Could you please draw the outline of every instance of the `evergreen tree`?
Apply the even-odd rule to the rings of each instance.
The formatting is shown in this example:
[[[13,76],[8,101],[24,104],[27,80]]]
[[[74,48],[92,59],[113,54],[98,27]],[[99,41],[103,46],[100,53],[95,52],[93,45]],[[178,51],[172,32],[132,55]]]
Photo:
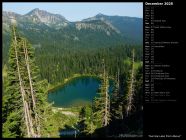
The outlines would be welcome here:
[[[85,120],[86,122],[86,107],[84,107],[86,106],[82,107],[80,112],[79,115],[78,129],[80,131],[80,135],[83,136],[85,136],[85,131],[87,126]]]
[[[135,82],[135,76],[134,63],[134,59],[135,55],[134,50],[133,48],[132,53],[131,67],[130,76],[128,82],[127,92],[126,97],[126,115],[129,116],[131,112],[133,107],[134,107],[133,103],[135,91],[135,86],[134,88]]]
[[[21,131],[22,124],[24,120],[22,120],[23,108],[23,103],[22,103],[20,91],[19,86],[19,80],[17,70],[18,72],[17,65],[17,60],[18,56],[14,54],[18,51],[15,51],[15,47],[16,49],[19,43],[20,45],[20,38],[13,33],[17,32],[15,31],[15,27],[12,27],[12,28],[14,32],[12,32],[12,39],[11,46],[9,52],[9,65],[7,79],[7,84],[6,88],[3,93],[3,114],[6,114],[6,116],[3,116],[3,137],[12,137],[23,136],[23,134]],[[16,43],[15,41],[16,38]]]
[[[140,111],[143,110],[143,68],[141,64],[137,70],[136,74],[135,89],[134,103],[135,109],[136,111]]]
[[[118,71],[116,75],[114,86],[114,88],[111,98],[111,114],[113,119],[123,119],[123,102],[122,98],[123,100],[122,96],[123,97],[121,93],[120,92],[121,88],[120,90],[120,82],[119,78],[121,77],[119,77],[120,73],[118,68]]]
[[[92,108],[90,105],[86,105],[88,106],[83,106],[81,109],[79,116],[79,119],[77,127],[80,133],[80,136],[88,136],[90,135],[95,131],[96,127],[94,123],[93,123]]]
[[[47,108],[43,106],[46,105],[46,95],[43,94],[43,90],[40,87],[41,83],[42,82],[38,83],[38,69],[35,64],[34,54],[34,50],[26,39],[17,35],[15,25],[12,26],[12,39],[9,56],[8,80],[7,89],[3,95],[4,99],[3,100],[3,114],[6,114],[3,119],[3,137],[41,137],[41,130],[43,122],[41,119],[43,117],[43,113]]]
[[[108,93],[109,87],[109,83],[108,74],[106,72],[105,67],[105,63],[103,58],[102,67],[104,68],[102,68],[103,70],[101,84],[98,92],[99,96],[95,98],[94,102],[94,106],[93,110],[94,114],[94,120],[96,121],[96,125],[99,127],[103,127],[108,125],[110,120],[110,98]]]

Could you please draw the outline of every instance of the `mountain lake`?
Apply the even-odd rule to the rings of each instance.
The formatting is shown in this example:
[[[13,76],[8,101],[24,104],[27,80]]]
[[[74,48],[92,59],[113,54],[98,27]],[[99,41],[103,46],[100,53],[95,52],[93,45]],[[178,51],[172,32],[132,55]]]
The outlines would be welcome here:
[[[97,92],[101,83],[101,81],[99,78],[93,77],[79,77],[71,80],[64,85],[58,88],[49,91],[48,98],[48,102],[50,103],[54,103],[53,106],[56,107],[72,107],[81,106],[89,104],[91,104],[95,96],[98,96]],[[112,92],[113,88],[113,81],[111,80],[109,80],[109,94]]]

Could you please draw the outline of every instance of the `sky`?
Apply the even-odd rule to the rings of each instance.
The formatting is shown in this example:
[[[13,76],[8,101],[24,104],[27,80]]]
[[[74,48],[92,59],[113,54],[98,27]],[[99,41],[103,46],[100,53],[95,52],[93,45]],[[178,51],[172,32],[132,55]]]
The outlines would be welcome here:
[[[34,3],[27,2],[23,3],[19,2],[15,3],[11,2],[4,2],[3,5],[3,11],[10,11],[23,15],[27,13],[36,8],[38,8],[41,10],[45,10],[51,13],[58,14],[60,14],[70,21],[79,21],[86,18],[92,17],[99,13],[101,13],[105,15],[114,15],[123,16],[138,17],[143,18],[143,5],[144,4],[135,2],[131,3],[122,2],[118,3],[92,3],[85,3],[81,2],[77,3],[39,3],[40,2]]]

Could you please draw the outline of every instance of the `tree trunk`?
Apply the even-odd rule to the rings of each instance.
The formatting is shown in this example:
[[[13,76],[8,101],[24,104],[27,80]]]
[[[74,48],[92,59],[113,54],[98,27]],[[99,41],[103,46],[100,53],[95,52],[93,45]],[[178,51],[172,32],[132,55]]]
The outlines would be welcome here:
[[[37,137],[40,137],[40,125],[38,115],[36,111],[36,104],[34,92],[33,87],[32,81],[30,68],[29,61],[28,52],[26,46],[26,42],[24,39],[23,43],[25,58],[25,59],[28,75],[30,87],[30,91],[32,99],[33,106],[33,110],[35,119],[35,123],[34,127],[35,125],[37,132]]]
[[[131,76],[130,80],[131,79],[130,83],[129,87],[130,85],[129,90],[128,97],[127,112],[127,117],[129,115],[132,109],[132,105],[134,93],[134,50],[133,48],[132,55],[132,65]]]
[[[16,60],[17,70],[19,80],[20,90],[22,98],[23,104],[24,114],[25,122],[27,130],[27,136],[29,137],[31,136],[29,124],[27,113],[26,103],[25,99],[24,95],[25,97],[25,92],[23,87],[22,85],[22,81],[20,73],[19,63],[17,49],[17,40],[15,31],[15,27],[13,25],[13,31],[14,41],[14,45],[13,43],[14,47]]]
[[[23,79],[22,79],[20,70],[20,66],[19,62],[20,64],[18,57],[18,53],[17,46],[18,44],[16,35],[15,31],[15,27],[13,25],[13,30],[14,42],[13,47],[14,45],[15,55],[16,59],[17,71],[19,82],[20,90],[22,98],[23,104],[24,115],[26,128],[27,130],[27,137],[36,137],[36,135],[34,131],[33,125],[33,121],[31,113],[31,109],[29,107],[29,97],[26,93],[24,87]],[[35,104],[35,102],[32,103]],[[25,45],[24,43],[23,46]]]

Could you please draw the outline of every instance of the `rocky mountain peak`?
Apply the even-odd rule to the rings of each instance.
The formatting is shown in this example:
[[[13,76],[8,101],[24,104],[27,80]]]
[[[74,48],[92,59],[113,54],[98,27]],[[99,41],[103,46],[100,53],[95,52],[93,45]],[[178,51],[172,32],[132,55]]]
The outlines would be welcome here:
[[[99,13],[94,17],[101,17],[106,16],[104,14],[100,13]]]
[[[62,16],[58,14],[53,14],[43,10],[38,9],[40,8],[36,8],[34,9],[25,15],[31,17],[32,17],[33,21],[40,22],[48,24],[52,24],[63,23],[63,22],[67,23],[68,21]]]
[[[50,14],[46,11],[38,9],[40,8],[36,8],[32,10],[28,13],[25,15],[31,16],[35,16],[33,15],[40,16],[45,16]]]

